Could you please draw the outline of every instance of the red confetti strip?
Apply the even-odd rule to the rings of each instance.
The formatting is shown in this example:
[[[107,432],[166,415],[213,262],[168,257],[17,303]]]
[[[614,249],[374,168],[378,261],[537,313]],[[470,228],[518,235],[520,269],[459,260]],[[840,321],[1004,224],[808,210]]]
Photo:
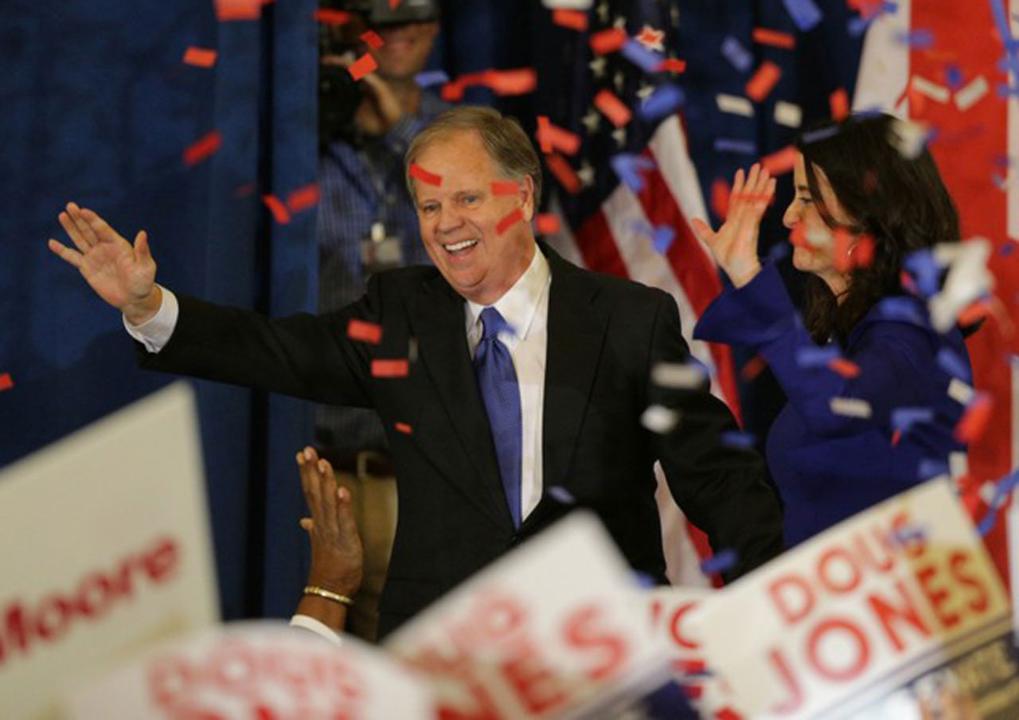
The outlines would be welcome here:
[[[369,53],[365,53],[348,67],[348,71],[355,81],[359,81],[365,76],[375,71],[378,67],[377,62],[373,56]]]
[[[501,235],[514,225],[523,220],[523,213],[521,208],[516,208],[500,220],[496,227],[497,235]]]
[[[743,716],[739,713],[731,708],[727,706],[715,712],[715,720],[744,720]]]
[[[402,422],[396,422],[394,425],[394,429],[401,433],[408,435],[411,435],[413,431],[412,426],[406,423]]]
[[[186,50],[182,59],[183,63],[192,66],[206,68],[210,68],[215,65],[217,57],[217,51],[193,46],[189,46]]]
[[[416,163],[412,163],[409,172],[409,176],[420,181],[437,187],[441,186],[442,178],[440,175],[434,174],[426,170]]]
[[[759,44],[785,49],[793,49],[795,46],[795,39],[793,35],[761,27],[753,28],[752,35],[753,41]]]
[[[515,181],[510,180],[508,181],[493,181],[491,184],[491,190],[493,195],[498,196],[516,195],[520,189],[519,183]]]
[[[851,379],[859,376],[861,371],[859,366],[848,359],[842,358],[833,358],[828,364],[829,369],[835,372],[844,378]]]
[[[548,138],[554,149],[571,156],[577,153],[581,144],[581,139],[579,135],[549,122],[549,125],[546,131]]]
[[[263,195],[262,199],[264,203],[273,215],[275,221],[280,224],[288,224],[291,220],[291,215],[284,204],[274,195]]]
[[[989,394],[981,392],[974,399],[967,408],[963,416],[955,427],[954,436],[959,442],[970,444],[982,436],[990,419],[993,406],[993,399]]]
[[[560,221],[558,216],[552,213],[543,213],[537,215],[535,223],[536,225],[536,230],[538,234],[552,234],[557,233],[560,229]]]
[[[215,8],[217,20],[221,22],[232,21],[241,21],[258,20],[261,16],[261,10],[263,3],[261,0],[215,0]]]
[[[658,72],[669,72],[675,74],[679,74],[685,72],[687,65],[685,60],[670,58],[662,61],[659,65],[657,69]]]
[[[350,13],[342,10],[319,8],[314,13],[314,18],[316,21],[326,25],[339,26],[349,23],[352,18]]]
[[[377,345],[381,342],[382,336],[382,327],[378,324],[351,318],[348,324],[347,331],[347,336],[352,340],[365,342],[371,344]]]
[[[547,154],[553,152],[552,142],[549,136],[548,130],[551,124],[547,116],[539,115],[537,118],[537,129],[536,134],[539,144],[541,152]]]
[[[212,131],[196,141],[185,150],[183,156],[184,162],[190,166],[194,165],[206,159],[219,150],[222,143],[222,137],[219,131]]]
[[[806,249],[812,252],[815,250],[806,237],[806,228],[804,223],[800,222],[795,225],[794,226],[790,233],[789,239],[791,246]]]
[[[3,373],[0,377],[0,391],[5,391],[13,388],[14,384],[10,373]]]
[[[618,51],[626,42],[628,38],[625,30],[621,28],[612,28],[592,34],[589,39],[589,43],[592,50],[596,55],[602,55]]]
[[[963,326],[967,326],[972,325],[979,321],[987,318],[992,315],[992,310],[990,304],[985,301],[981,300],[971,304],[962,310],[958,316],[958,323]]]
[[[688,683],[681,686],[684,693],[687,698],[692,700],[696,700],[702,697],[704,690],[703,684],[697,683]]]
[[[849,102],[847,93],[844,88],[838,88],[829,95],[829,102],[832,118],[836,121],[843,121],[849,114]]]
[[[580,191],[582,184],[576,173],[565,158],[557,154],[553,153],[546,156],[546,164],[548,168],[567,192],[571,194],[576,194]]]
[[[719,178],[712,183],[711,190],[711,203],[712,209],[716,216],[720,218],[725,218],[728,213],[728,209],[730,200],[731,188],[728,182]]]
[[[898,445],[901,440],[902,434],[902,430],[898,429],[893,432],[891,439],[891,445],[894,447]]]
[[[557,9],[553,11],[552,20],[556,25],[581,32],[586,31],[588,27],[588,18],[586,13],[578,10]]]
[[[793,170],[798,154],[798,152],[794,146],[788,146],[760,159],[762,167],[766,170],[773,176],[780,175]]]
[[[761,355],[757,355],[750,360],[741,368],[740,373],[741,379],[747,382],[753,381],[767,366],[765,359]]]
[[[461,101],[464,95],[465,86],[457,81],[453,81],[442,86],[440,93],[441,99],[448,103],[455,103]]]
[[[766,61],[761,64],[745,86],[745,92],[748,97],[756,102],[760,102],[766,98],[771,92],[781,76],[781,70],[778,65],[770,61]]]
[[[286,206],[291,212],[296,213],[310,208],[316,205],[320,199],[320,191],[317,183],[313,182],[296,189],[289,194],[286,201]]]
[[[371,363],[370,373],[372,377],[383,378],[395,378],[406,377],[409,373],[409,363],[407,359],[374,359]]]
[[[383,39],[373,30],[367,30],[359,36],[362,41],[372,49],[380,49],[384,44]]]
[[[499,96],[519,95],[533,92],[537,84],[537,75],[533,68],[521,68],[508,70],[494,70],[488,71],[483,79],[483,83],[493,90]]]
[[[610,90],[603,89],[595,95],[593,102],[596,108],[600,111],[617,127],[621,127],[627,124],[632,119],[632,114],[629,108],[615,95]]]

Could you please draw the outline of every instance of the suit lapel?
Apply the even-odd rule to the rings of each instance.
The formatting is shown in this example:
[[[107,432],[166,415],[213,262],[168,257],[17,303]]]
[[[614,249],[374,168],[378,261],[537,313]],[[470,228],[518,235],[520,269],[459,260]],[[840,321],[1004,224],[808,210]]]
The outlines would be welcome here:
[[[464,300],[452,290],[440,275],[424,281],[412,312],[420,359],[430,376],[462,447],[463,453],[441,453],[433,458],[440,467],[445,467],[447,477],[471,498],[498,524],[512,527],[512,520],[502,487],[487,414],[478,392],[465,332]],[[432,443],[422,442],[425,451],[432,447]],[[470,462],[463,462],[464,454]]]
[[[600,288],[589,280],[589,276],[568,263],[541,242],[541,248],[548,258],[552,275],[548,314],[548,330],[542,436],[543,483],[546,488],[566,483],[575,445],[589,400],[591,387],[600,358],[608,322],[608,311],[595,302]]]

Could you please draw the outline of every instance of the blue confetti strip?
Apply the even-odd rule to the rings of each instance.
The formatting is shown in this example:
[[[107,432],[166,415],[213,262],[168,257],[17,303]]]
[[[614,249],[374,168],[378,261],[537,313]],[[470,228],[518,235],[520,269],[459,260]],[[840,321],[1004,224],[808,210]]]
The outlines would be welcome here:
[[[910,253],[906,258],[904,264],[905,269],[914,277],[918,290],[923,297],[929,298],[938,292],[941,269],[936,260],[931,249],[922,249]]]
[[[919,464],[917,475],[919,480],[924,481],[943,475],[949,475],[950,473],[948,464],[945,460],[925,458]]]
[[[999,84],[997,87],[998,96],[1003,98],[1015,96],[1015,97],[1019,97],[1019,85],[1011,86],[1003,84]]]
[[[994,527],[997,521],[998,511],[1004,504],[1007,500],[1008,496],[1019,481],[1019,469],[1005,476],[996,482],[995,492],[989,505],[988,512],[980,522],[977,529],[979,534],[983,537],[987,535]]]
[[[449,79],[448,75],[442,70],[432,70],[419,73],[415,76],[415,81],[420,87],[425,88],[437,85],[448,83]]]
[[[652,577],[649,574],[638,571],[633,571],[633,577],[638,585],[643,588],[648,589],[657,587],[660,584]]]
[[[1004,257],[1008,257],[1012,255],[1015,249],[1015,243],[1006,243],[1001,246],[999,250],[999,254]]]
[[[552,498],[558,502],[565,505],[576,505],[576,498],[567,490],[561,486],[552,486],[547,490],[547,494]]]
[[[714,148],[716,152],[731,152],[753,156],[758,156],[756,142],[726,138],[716,138],[714,142]]]
[[[916,525],[909,525],[895,530],[890,534],[894,543],[901,547],[910,545],[912,543],[916,543],[923,542],[927,536],[927,532],[923,527]]]
[[[850,36],[855,38],[862,35],[877,16],[875,13],[875,16],[866,18],[861,16],[852,17],[847,23],[847,31]]]
[[[790,254],[791,248],[790,244],[785,242],[779,242],[772,246],[767,253],[767,260],[771,262],[778,262],[786,258]]]
[[[916,303],[908,298],[902,297],[890,297],[884,299],[878,303],[877,310],[878,314],[885,319],[905,321],[921,326],[925,326],[924,319],[917,307]]]
[[[946,82],[949,88],[953,90],[957,90],[964,84],[964,77],[961,69],[957,65],[951,64],[946,69]]]
[[[812,0],[782,0],[787,11],[801,32],[808,32],[819,24],[824,16]]]
[[[831,346],[821,347],[810,346],[799,348],[796,353],[796,362],[798,366],[802,368],[827,367],[831,361],[841,357],[840,353],[837,347]]]
[[[685,103],[685,94],[679,86],[670,83],[666,83],[659,86],[652,95],[641,104],[637,112],[638,116],[645,121],[652,122],[658,119],[672,114]]]
[[[756,438],[752,433],[736,431],[727,431],[720,435],[720,443],[726,447],[744,449],[753,448],[756,442]]]
[[[723,41],[720,49],[723,55],[735,68],[741,72],[748,72],[753,65],[753,57],[747,49],[735,38],[731,36],[726,36]]]
[[[839,132],[839,128],[836,124],[832,126],[823,128],[817,130],[808,132],[803,134],[802,138],[803,144],[810,144],[816,142],[822,141],[835,135]]]
[[[627,153],[618,153],[610,158],[610,165],[620,180],[634,193],[638,193],[643,190],[645,183],[641,170],[650,170],[654,168],[654,163],[649,157]]]
[[[895,35],[895,41],[916,49],[928,49],[932,47],[934,43],[934,35],[930,30],[924,29],[918,29],[907,32],[900,32]]]
[[[652,240],[655,250],[662,255],[666,254],[675,237],[675,229],[668,225],[659,225],[654,228],[652,235]]]
[[[946,347],[940,349],[937,354],[936,360],[940,368],[950,375],[969,383],[973,380],[970,369],[965,361],[956,353]]]
[[[738,555],[734,549],[725,549],[702,561],[700,566],[703,573],[708,575],[716,573],[722,573],[734,566],[738,560]]]
[[[624,44],[620,51],[621,54],[632,63],[647,73],[651,74],[658,71],[664,59],[662,55],[650,50],[640,43],[630,37]]]
[[[892,411],[891,417],[892,427],[896,430],[906,433],[909,431],[913,424],[932,422],[934,417],[934,413],[932,408],[922,407],[902,407]]]
[[[1008,53],[1015,53],[1019,46],[1019,42],[1011,36],[1011,33],[1007,14],[1004,5],[1003,0],[989,0],[996,27]]]

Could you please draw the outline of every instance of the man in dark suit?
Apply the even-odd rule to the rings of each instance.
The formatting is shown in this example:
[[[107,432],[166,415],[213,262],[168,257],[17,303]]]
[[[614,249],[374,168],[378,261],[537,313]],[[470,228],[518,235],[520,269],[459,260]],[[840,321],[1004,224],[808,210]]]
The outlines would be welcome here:
[[[596,511],[633,567],[664,583],[665,566],[655,500],[654,461],[660,460],[675,499],[692,521],[707,532],[714,549],[734,548],[739,558],[729,577],[746,572],[781,552],[781,510],[754,452],[724,446],[719,435],[736,428],[730,413],[705,387],[665,389],[651,381],[652,367],[689,360],[674,299],[660,290],[575,268],[534,238],[529,224],[540,196],[541,168],[530,142],[517,123],[489,109],[460,107],[443,114],[417,137],[407,153],[408,181],[417,206],[422,239],[435,267],[406,268],[374,275],[363,298],[335,314],[274,319],[174,295],[154,283],[155,269],[143,231],[132,246],[94,213],[71,205],[59,218],[78,252],[51,240],[51,249],[79,269],[98,294],[123,312],[129,332],[145,345],[142,366],[259,388],[323,402],[376,408],[386,428],[399,487],[398,527],[379,615],[382,636],[464,579],[557,518],[573,503]],[[675,409],[680,419],[672,430],[655,433],[642,426],[641,416],[653,404]],[[374,323],[383,330],[379,343],[350,338],[351,321]]]

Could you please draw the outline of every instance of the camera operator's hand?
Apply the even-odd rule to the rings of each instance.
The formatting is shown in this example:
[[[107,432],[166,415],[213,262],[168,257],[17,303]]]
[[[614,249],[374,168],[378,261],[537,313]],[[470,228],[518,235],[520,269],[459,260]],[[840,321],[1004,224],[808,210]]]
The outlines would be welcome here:
[[[398,122],[404,113],[402,106],[396,94],[388,82],[374,72],[363,77],[361,81],[366,89],[365,98],[355,114],[355,122],[361,131],[370,135],[384,135]]]

